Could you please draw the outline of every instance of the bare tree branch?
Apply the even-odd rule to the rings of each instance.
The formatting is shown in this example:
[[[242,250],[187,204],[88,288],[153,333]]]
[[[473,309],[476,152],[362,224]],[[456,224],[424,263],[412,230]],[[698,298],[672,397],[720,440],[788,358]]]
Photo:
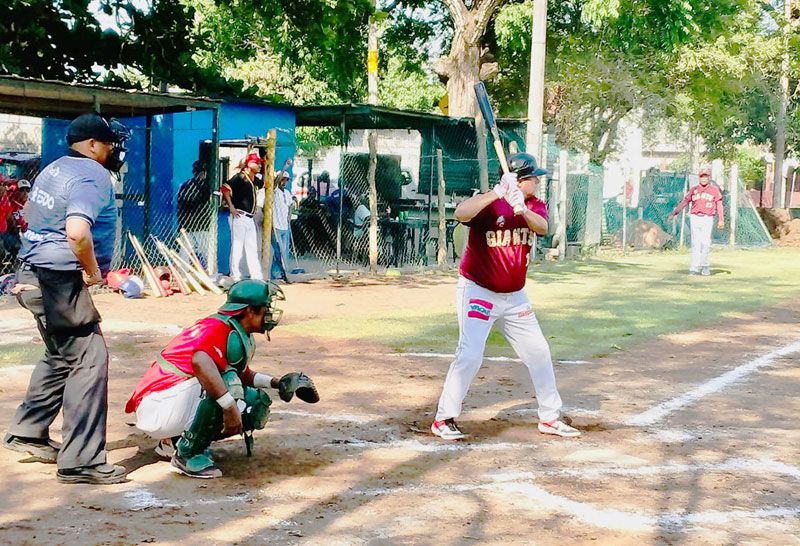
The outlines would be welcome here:
[[[470,43],[476,43],[484,34],[491,18],[498,7],[505,0],[482,0],[473,8],[472,12],[475,13],[474,19],[475,23],[471,33],[468,37]]]

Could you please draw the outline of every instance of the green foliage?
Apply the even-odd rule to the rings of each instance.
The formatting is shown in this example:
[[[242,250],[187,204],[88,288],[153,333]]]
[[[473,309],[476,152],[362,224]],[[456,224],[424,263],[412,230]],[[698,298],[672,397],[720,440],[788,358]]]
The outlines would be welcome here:
[[[747,189],[761,189],[766,175],[766,166],[763,157],[763,153],[761,149],[757,147],[744,145],[736,148],[736,152],[734,157],[739,169],[739,177],[741,181]]]
[[[90,0],[57,1],[53,0],[9,0],[0,21],[0,73],[71,81],[112,83],[133,87],[153,87],[162,82],[206,93],[242,91],[240,86],[224,80],[215,72],[198,66],[192,57],[199,44],[193,29],[195,10],[178,0],[152,0],[145,10],[126,0],[102,0],[99,5],[101,13],[113,21],[109,28],[103,29]]]

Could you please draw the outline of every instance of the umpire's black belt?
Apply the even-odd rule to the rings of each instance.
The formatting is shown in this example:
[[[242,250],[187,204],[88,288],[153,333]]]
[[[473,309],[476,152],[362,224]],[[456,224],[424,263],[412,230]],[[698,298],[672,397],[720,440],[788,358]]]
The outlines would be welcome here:
[[[251,213],[249,213],[240,209],[237,209],[238,212],[244,215],[249,218],[253,218],[254,215]]]

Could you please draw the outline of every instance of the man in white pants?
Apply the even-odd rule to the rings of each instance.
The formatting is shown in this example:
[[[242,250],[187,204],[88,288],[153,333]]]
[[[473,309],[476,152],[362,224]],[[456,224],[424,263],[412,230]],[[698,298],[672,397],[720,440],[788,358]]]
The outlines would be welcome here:
[[[669,221],[691,202],[690,216],[691,238],[691,262],[689,272],[690,276],[700,274],[707,276],[711,274],[709,258],[715,214],[719,216],[718,223],[718,229],[724,229],[724,211],[722,195],[720,190],[716,185],[711,183],[711,173],[707,168],[699,173],[699,184],[691,188],[683,199],[669,215]]]
[[[257,227],[254,220],[257,200],[257,190],[263,186],[263,179],[255,176],[261,171],[262,159],[256,152],[247,155],[244,168],[221,187],[223,197],[230,211],[231,248],[230,257],[230,274],[234,281],[239,281],[242,277],[240,261],[244,255],[250,278],[258,280],[264,280],[258,254],[256,231]]]
[[[470,227],[467,247],[460,265],[460,277],[457,290],[457,308],[460,333],[455,360],[451,363],[431,428],[432,433],[446,440],[465,438],[454,420],[461,414],[462,404],[471,383],[482,363],[486,341],[493,324],[498,327],[528,369],[536,392],[539,418],[538,430],[543,433],[567,437],[579,436],[580,432],[559,419],[562,402],[558,392],[549,348],[524,289],[529,254],[537,234],[544,235],[548,229],[546,204],[536,198],[538,177],[547,173],[538,167],[535,157],[525,152],[509,156],[510,174],[503,175],[501,182],[491,191],[473,196],[459,204],[455,212],[456,219]]]

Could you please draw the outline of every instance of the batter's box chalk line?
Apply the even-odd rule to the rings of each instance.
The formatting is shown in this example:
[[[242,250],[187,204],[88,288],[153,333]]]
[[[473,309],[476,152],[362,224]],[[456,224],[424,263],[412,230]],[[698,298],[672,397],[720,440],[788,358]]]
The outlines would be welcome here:
[[[542,507],[563,513],[585,523],[604,529],[633,532],[678,531],[706,526],[725,526],[736,524],[739,529],[744,522],[770,523],[773,519],[782,524],[787,520],[794,521],[800,513],[800,507],[775,507],[746,510],[739,509],[726,511],[678,512],[650,513],[642,510],[606,508],[551,493],[527,478],[553,475],[553,471],[537,473],[520,473],[488,475],[489,483],[475,484],[455,484],[404,486],[395,488],[375,488],[356,490],[352,494],[372,497],[395,494],[432,495],[456,494],[479,491],[502,495],[506,504],[541,515]],[[775,461],[735,459],[716,464],[711,463],[692,465],[677,464],[634,468],[613,468],[595,469],[597,473],[636,476],[638,471],[641,475],[662,475],[676,473],[710,471],[731,471],[772,472],[797,479],[800,474],[799,469]],[[577,478],[593,476],[584,470],[561,470],[554,473]]]
[[[800,352],[800,339],[740,365],[719,376],[713,378],[697,386],[693,389],[677,397],[667,400],[644,412],[629,418],[625,423],[631,426],[649,426],[663,419],[667,416],[705,397],[723,390],[734,383],[741,380],[778,359],[795,353]]]
[[[454,359],[455,355],[450,353],[407,352],[402,353],[386,353],[380,356],[399,357],[413,357],[420,358],[443,359]],[[507,362],[520,363],[523,361],[517,358],[501,356],[493,357],[488,357],[484,356],[483,360],[490,362]],[[560,364],[575,365],[584,365],[591,364],[591,362],[583,360],[557,360],[556,362]]]

